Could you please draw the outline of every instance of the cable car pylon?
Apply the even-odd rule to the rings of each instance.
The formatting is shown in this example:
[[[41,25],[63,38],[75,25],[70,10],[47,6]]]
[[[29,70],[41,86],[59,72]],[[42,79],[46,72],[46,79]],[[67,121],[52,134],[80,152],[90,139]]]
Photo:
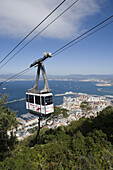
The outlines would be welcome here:
[[[38,67],[37,69],[36,82],[34,86],[32,87],[34,88],[28,89],[28,92],[26,94],[26,109],[32,114],[34,114],[38,116],[39,117],[38,122],[38,128],[39,126],[36,137],[35,142],[36,143],[39,133],[40,129],[40,119],[47,116],[48,115],[49,115],[54,112],[53,99],[53,95],[54,94],[50,93],[50,90],[46,74],[45,68],[43,64],[43,61],[50,57],[52,57],[52,54],[48,52],[45,52],[44,55],[44,57],[37,60],[29,66],[31,67],[35,66]],[[44,82],[44,88],[42,90],[38,90],[38,87],[40,75],[40,71],[42,71],[43,78]]]

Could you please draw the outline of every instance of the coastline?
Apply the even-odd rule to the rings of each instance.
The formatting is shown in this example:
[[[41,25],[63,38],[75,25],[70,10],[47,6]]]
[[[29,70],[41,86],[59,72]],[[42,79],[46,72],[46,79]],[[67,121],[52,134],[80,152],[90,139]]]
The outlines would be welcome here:
[[[97,84],[95,85],[99,87],[102,86],[103,87],[112,86],[110,83],[106,84],[108,83],[104,84]]]

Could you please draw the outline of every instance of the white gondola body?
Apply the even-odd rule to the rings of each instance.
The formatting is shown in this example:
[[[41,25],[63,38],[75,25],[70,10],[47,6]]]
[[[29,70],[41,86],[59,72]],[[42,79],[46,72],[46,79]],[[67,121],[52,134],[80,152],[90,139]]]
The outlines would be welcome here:
[[[38,114],[38,115],[40,114],[47,115],[54,112],[53,99],[53,94],[51,93],[40,94],[36,93],[38,94],[32,93],[28,93],[27,91],[26,96],[26,109],[31,113]]]

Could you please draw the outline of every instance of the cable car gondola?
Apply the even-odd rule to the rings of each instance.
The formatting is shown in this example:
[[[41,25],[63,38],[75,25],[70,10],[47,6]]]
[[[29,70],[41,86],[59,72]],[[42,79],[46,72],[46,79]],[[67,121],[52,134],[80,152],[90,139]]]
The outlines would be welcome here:
[[[31,113],[39,115],[38,114],[46,115],[52,113],[54,111],[53,108],[53,95],[52,93],[38,94],[30,93],[26,93],[26,106],[27,110]]]
[[[38,66],[36,80],[36,82],[33,88],[28,90],[28,92],[26,92],[26,109],[32,114],[34,114],[40,116],[45,116],[54,112],[53,98],[53,94],[51,92],[50,94],[50,89],[48,83],[46,74],[44,66],[42,62],[49,57],[51,57],[51,53],[45,52],[44,55],[44,57],[39,59],[40,60],[35,61],[30,67],[32,67],[36,65]],[[40,70],[42,70],[42,73],[44,81],[45,87],[40,91],[38,91],[38,85],[40,74]]]

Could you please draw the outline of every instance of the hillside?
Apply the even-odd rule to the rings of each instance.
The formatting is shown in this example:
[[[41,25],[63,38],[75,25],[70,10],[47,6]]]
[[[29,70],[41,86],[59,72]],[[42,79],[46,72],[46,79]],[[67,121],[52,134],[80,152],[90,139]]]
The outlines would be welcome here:
[[[109,106],[101,112],[100,112],[96,118],[91,118],[83,119],[83,118],[77,121],[73,121],[69,126],[62,126],[56,129],[41,129],[40,137],[37,143],[34,147],[29,147],[34,138],[35,134],[21,142],[19,142],[15,145],[15,149],[11,152],[10,156],[6,158],[3,162],[0,162],[0,169],[9,169],[13,170],[17,169],[32,170],[39,169],[37,170],[45,169],[49,170],[56,169],[60,170],[63,169],[67,170],[70,169],[84,169],[82,170],[89,169],[112,169],[113,167],[113,112],[113,108]]]

